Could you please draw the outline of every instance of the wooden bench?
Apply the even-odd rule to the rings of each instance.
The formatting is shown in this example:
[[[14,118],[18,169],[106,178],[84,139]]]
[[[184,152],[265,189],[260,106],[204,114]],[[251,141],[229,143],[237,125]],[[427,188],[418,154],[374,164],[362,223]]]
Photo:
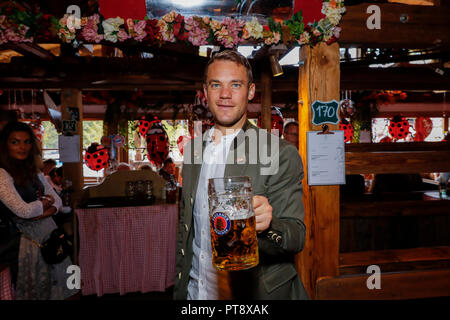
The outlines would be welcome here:
[[[367,283],[371,274],[366,274],[344,275],[336,277],[327,277],[319,278],[316,283],[315,298],[321,300],[392,300],[417,299],[450,296],[450,269],[437,269],[435,270],[409,271],[395,272],[381,272],[380,279],[380,289],[368,289]]]
[[[428,247],[408,249],[384,250],[380,250],[357,252],[341,253],[339,257],[339,275],[359,274],[366,273],[367,267],[371,265],[378,265],[382,272],[409,271],[427,269],[443,269],[450,268],[450,246],[443,246],[439,247]]]

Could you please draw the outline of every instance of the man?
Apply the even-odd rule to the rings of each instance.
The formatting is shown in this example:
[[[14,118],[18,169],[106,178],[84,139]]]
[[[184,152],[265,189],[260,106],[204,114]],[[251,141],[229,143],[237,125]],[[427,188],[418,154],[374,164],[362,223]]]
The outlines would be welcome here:
[[[43,162],[42,174],[43,172],[44,176],[49,176],[50,171],[54,169],[55,168],[57,163],[56,162],[54,159],[48,159]]]
[[[184,152],[183,183],[183,193],[181,202],[177,244],[176,274],[174,293],[174,299],[308,299],[307,294],[297,273],[294,260],[295,254],[303,249],[305,234],[301,181],[303,177],[302,163],[297,150],[291,145],[249,123],[246,116],[248,101],[254,97],[255,89],[250,66],[246,58],[234,51],[226,50],[213,56],[207,65],[205,73],[204,92],[215,121],[214,127],[203,135],[188,143]],[[225,176],[247,176],[251,178],[254,196],[253,201],[258,239],[259,266],[243,271],[218,271],[212,266],[207,185],[209,178]],[[256,155],[257,162],[252,162],[256,154],[250,150],[262,141],[265,148],[258,148],[270,153],[270,174],[263,174],[267,162],[262,161],[264,154],[259,149]]]
[[[284,139],[292,144],[298,149],[299,149],[299,126],[298,122],[294,121],[291,121],[285,125],[283,132],[283,135]]]
[[[50,171],[48,176],[46,176],[47,180],[49,183],[53,188],[57,194],[61,196],[63,180],[63,168],[61,167],[55,167]]]

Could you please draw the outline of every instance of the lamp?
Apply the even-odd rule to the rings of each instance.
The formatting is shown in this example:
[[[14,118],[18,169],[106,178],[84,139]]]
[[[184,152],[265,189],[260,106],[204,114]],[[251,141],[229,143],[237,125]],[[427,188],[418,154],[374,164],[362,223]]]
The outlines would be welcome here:
[[[273,76],[275,77],[279,76],[283,74],[283,70],[278,60],[278,55],[276,54],[271,54],[269,58]]]

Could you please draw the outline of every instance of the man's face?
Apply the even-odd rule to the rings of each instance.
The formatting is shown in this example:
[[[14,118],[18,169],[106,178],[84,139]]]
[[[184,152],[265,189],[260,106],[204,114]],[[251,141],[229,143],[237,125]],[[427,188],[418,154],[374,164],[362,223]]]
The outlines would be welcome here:
[[[299,137],[298,126],[292,125],[290,125],[284,130],[283,135],[285,140],[296,146],[297,150],[299,147]]]
[[[215,125],[217,129],[238,129],[242,127],[246,120],[246,116],[248,101],[254,98],[255,90],[255,86],[253,83],[249,86],[245,67],[232,61],[222,60],[217,60],[210,65],[208,69],[206,83],[204,86],[204,92],[207,99],[210,110],[215,119]]]

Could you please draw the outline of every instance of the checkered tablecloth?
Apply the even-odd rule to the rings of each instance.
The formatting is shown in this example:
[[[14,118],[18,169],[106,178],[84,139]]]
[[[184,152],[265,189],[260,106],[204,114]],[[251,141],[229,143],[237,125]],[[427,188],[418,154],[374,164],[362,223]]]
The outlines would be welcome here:
[[[0,300],[14,300],[14,294],[11,282],[10,270],[9,267],[6,267],[0,270]]]
[[[79,222],[78,227],[80,240],[79,259],[83,295],[95,294],[99,296],[109,293],[147,292],[152,291],[162,291],[174,284],[177,212],[177,204],[165,204],[150,206],[79,209],[75,210]]]

